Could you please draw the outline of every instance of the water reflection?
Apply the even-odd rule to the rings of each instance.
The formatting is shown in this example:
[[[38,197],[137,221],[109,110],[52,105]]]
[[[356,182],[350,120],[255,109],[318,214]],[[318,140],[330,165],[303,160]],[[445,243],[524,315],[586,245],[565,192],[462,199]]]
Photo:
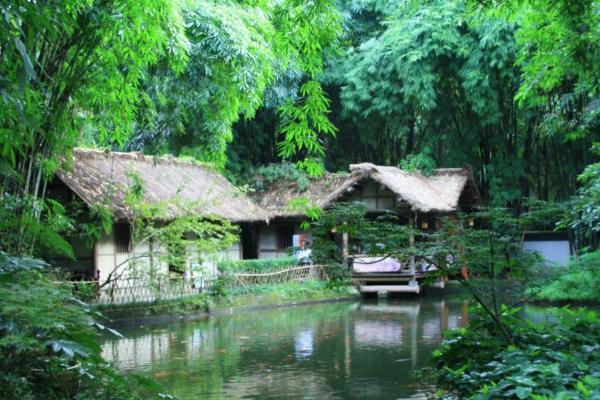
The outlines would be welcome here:
[[[301,359],[308,358],[312,355],[313,351],[313,329],[303,329],[298,332],[295,338],[295,351],[296,359]]]
[[[296,398],[309,399],[387,399],[420,398],[412,372],[426,365],[444,330],[461,326],[467,322],[467,306],[464,302],[422,297],[368,303],[350,302],[293,307],[216,317],[198,321],[149,326],[119,327],[126,339],[107,339],[103,346],[103,355],[123,371],[133,371],[154,377],[165,386],[167,391],[184,399]]]

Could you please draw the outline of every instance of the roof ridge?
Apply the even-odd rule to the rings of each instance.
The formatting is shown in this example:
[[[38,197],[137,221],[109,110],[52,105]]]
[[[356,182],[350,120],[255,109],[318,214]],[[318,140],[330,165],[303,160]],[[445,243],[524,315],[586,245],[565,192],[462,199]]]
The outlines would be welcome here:
[[[139,151],[135,151],[125,152],[106,149],[101,149],[82,147],[75,147],[72,153],[95,155],[103,155],[107,158],[110,156],[115,156],[122,159],[134,160],[153,163],[157,160],[168,163],[190,166],[199,167],[204,169],[210,172],[214,172],[216,175],[220,175],[214,166],[208,163],[189,158],[178,157],[171,154],[161,155],[144,154]]]

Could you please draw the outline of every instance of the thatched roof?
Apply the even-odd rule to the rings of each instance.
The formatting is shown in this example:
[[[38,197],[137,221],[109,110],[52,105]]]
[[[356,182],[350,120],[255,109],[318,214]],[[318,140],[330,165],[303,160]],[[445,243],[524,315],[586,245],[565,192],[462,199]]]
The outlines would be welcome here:
[[[57,176],[77,195],[89,205],[107,205],[111,207],[116,219],[125,220],[131,216],[124,199],[133,180],[133,176],[139,177],[142,183],[145,201],[152,203],[181,199],[172,203],[196,203],[202,215],[208,217],[219,217],[233,222],[250,221],[268,221],[268,214],[232,185],[220,174],[209,167],[171,157],[159,157],[145,156],[139,153],[125,153],[76,148],[73,153],[72,166],[57,171]],[[183,211],[172,205],[168,209],[169,218],[175,217]]]
[[[471,170],[464,168],[454,168],[436,169],[434,176],[425,176],[419,173],[408,172],[395,167],[387,166],[378,166],[370,163],[350,164],[350,174],[334,174],[328,173],[323,177],[312,181],[308,188],[304,191],[300,190],[295,182],[281,180],[276,182],[264,191],[258,192],[254,195],[254,199],[259,205],[270,213],[272,217],[298,217],[303,215],[301,211],[290,208],[290,200],[300,197],[305,197],[312,203],[324,208],[331,205],[335,201],[349,192],[351,187],[367,180],[371,179],[381,184],[397,195],[398,199],[407,204],[412,210],[427,213],[431,212],[446,213],[456,211],[460,206],[467,208],[480,203],[480,195],[474,182]]]
[[[290,207],[290,200],[301,197],[306,197],[311,203],[325,208],[343,194],[346,189],[356,183],[349,174],[342,174],[326,173],[322,178],[312,180],[309,186],[304,190],[300,190],[296,182],[283,179],[281,179],[268,186],[266,190],[256,192],[253,196],[255,202],[269,213],[271,217],[283,217],[287,216],[292,217],[305,215],[301,210],[296,210]]]

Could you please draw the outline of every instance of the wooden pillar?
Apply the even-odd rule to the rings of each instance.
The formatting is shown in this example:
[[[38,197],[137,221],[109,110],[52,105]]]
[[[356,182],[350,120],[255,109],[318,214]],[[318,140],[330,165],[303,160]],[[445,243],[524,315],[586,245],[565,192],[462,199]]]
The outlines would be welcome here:
[[[346,261],[346,260],[349,255],[349,235],[347,231],[342,232],[342,256],[344,261]],[[344,221],[343,225],[347,225],[346,221],[345,223]]]
[[[464,255],[465,251],[464,247],[461,246],[459,250],[461,256],[461,260],[462,264],[460,269],[460,273],[462,277],[464,280],[468,280],[469,276],[469,270]],[[459,222],[460,224],[461,231],[465,232],[464,231],[464,226],[462,218]],[[454,215],[454,220],[456,220],[456,218]]]
[[[410,256],[410,273],[413,277],[413,279],[416,274],[415,265],[415,258],[414,254]],[[409,219],[409,223],[410,227],[414,230],[416,225],[416,215],[411,212],[410,211]],[[414,249],[415,240],[414,233],[412,230],[409,237],[409,244],[412,250],[413,247]]]

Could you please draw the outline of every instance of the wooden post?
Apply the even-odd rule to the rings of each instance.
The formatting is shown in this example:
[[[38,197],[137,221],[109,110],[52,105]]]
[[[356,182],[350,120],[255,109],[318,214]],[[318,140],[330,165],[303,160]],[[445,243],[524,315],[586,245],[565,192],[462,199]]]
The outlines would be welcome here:
[[[349,237],[348,232],[343,232],[342,235],[342,256],[345,262],[349,254]],[[344,225],[346,225],[346,224],[344,221]]]
[[[461,275],[464,280],[468,280],[469,276],[469,271],[467,263],[466,265],[466,260],[464,260],[464,255],[465,251],[464,247],[460,246],[459,251],[461,255],[461,259],[465,262],[461,265],[460,272]],[[461,231],[464,231],[464,227],[463,220],[459,220]],[[456,216],[453,216],[453,220],[456,220]]]
[[[415,258],[414,254],[410,256],[410,273],[413,277],[413,280],[416,274],[415,267]],[[412,212],[410,212],[409,219],[409,224],[412,229],[415,229],[416,223],[416,216],[415,214],[414,216]],[[414,248],[415,241],[414,232],[411,231],[409,238],[409,244],[412,250],[413,246]]]

